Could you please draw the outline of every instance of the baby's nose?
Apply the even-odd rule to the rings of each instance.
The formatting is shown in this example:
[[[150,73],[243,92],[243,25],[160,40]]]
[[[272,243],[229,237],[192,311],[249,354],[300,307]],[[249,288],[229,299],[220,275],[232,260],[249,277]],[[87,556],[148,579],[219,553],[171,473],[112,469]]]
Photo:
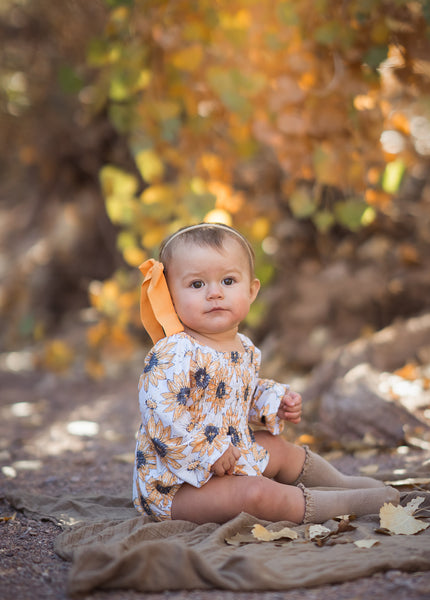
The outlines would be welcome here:
[[[214,284],[210,284],[208,287],[208,297],[211,298],[218,298],[223,296],[222,289],[220,285],[215,283]]]

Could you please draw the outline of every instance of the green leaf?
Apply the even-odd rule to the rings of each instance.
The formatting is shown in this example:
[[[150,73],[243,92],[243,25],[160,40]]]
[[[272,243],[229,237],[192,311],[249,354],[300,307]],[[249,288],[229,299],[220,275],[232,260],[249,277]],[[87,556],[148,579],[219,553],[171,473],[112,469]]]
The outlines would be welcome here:
[[[107,40],[97,39],[93,39],[90,43],[88,49],[87,55],[87,59],[89,66],[96,67],[100,67],[110,63],[111,61],[111,46]]]
[[[300,18],[297,13],[295,8],[293,2],[289,1],[279,2],[276,8],[277,15],[282,24],[289,26],[297,26],[300,22]]]
[[[344,201],[336,203],[334,208],[334,212],[337,222],[352,231],[358,231],[363,225],[363,217],[367,209],[369,208],[366,202],[359,198],[350,198]]]
[[[332,21],[326,23],[320,27],[316,29],[314,34],[316,41],[322,44],[328,45],[333,43],[339,36],[340,29],[339,25],[336,21]]]
[[[82,79],[72,67],[67,65],[60,66],[58,73],[58,80],[60,87],[62,91],[68,94],[77,94],[83,87],[84,83]]]
[[[109,107],[109,117],[115,128],[121,133],[128,133],[133,129],[136,122],[136,116],[134,111],[134,107],[129,103],[124,104],[111,104]]]
[[[323,233],[328,232],[333,225],[335,220],[333,213],[327,210],[316,211],[312,217],[312,221],[313,221],[317,229]]]
[[[263,84],[262,78],[256,77],[254,79],[246,77],[238,71],[234,69],[229,70],[218,67],[213,67],[208,70],[207,78],[215,93],[217,93],[223,103],[228,109],[247,117],[252,113],[251,106],[245,95],[252,96],[260,89]]]
[[[288,200],[290,208],[294,216],[299,219],[309,218],[315,211],[317,207],[317,201],[312,195],[312,191],[304,187],[300,187],[293,191]]]
[[[134,0],[105,0],[105,2],[108,6],[112,8],[116,8],[122,6],[128,6],[132,7],[134,3]]]
[[[387,44],[382,46],[374,46],[369,49],[363,58],[363,62],[373,69],[377,69],[383,61],[387,59],[388,53],[388,48]]]

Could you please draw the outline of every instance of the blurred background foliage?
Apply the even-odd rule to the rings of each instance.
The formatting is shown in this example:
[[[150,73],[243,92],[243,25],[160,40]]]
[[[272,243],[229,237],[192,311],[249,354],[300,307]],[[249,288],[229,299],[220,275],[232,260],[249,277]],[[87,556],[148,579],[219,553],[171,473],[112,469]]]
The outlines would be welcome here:
[[[205,220],[231,223],[251,239],[257,252],[257,273],[266,289],[246,325],[283,362],[309,369],[332,346],[389,324],[394,319],[428,310],[428,291],[430,121],[430,0],[265,0],[195,1],[171,0],[63,0],[0,0],[0,76],[1,178],[0,267],[1,341],[4,350],[20,348],[29,342],[42,344],[38,363],[61,371],[76,360],[73,341],[57,339],[65,322],[84,329],[88,340],[84,369],[93,377],[102,377],[112,360],[126,361],[146,339],[137,314],[140,276],[136,266],[155,254],[162,239],[180,226]]]

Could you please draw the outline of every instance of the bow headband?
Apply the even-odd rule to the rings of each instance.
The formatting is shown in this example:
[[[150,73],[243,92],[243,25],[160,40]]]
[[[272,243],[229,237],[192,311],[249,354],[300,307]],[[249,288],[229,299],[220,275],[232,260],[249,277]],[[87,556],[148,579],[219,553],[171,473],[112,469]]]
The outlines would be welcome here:
[[[176,313],[170,294],[164,274],[164,267],[162,263],[153,259],[149,259],[140,265],[139,269],[145,277],[141,287],[140,310],[141,319],[144,327],[150,336],[154,344],[162,338],[185,330]],[[249,256],[251,268],[253,268],[253,255],[247,240],[235,229],[220,223],[201,223],[180,229],[167,240],[162,248],[162,251],[176,238],[186,232],[206,227],[222,229],[236,236],[246,248]]]
[[[139,269],[145,277],[141,287],[140,310],[140,314],[143,326],[150,336],[154,344],[163,337],[172,335],[180,332],[184,330],[183,326],[176,314],[164,274],[164,267],[162,263],[153,259],[149,259],[139,266]]]

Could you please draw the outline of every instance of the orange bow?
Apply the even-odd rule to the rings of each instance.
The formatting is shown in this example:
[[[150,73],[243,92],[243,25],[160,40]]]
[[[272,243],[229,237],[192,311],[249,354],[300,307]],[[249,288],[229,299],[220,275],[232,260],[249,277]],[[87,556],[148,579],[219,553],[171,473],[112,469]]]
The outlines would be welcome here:
[[[175,311],[164,274],[164,267],[162,263],[153,259],[149,259],[140,265],[139,269],[145,277],[141,287],[140,310],[141,319],[144,327],[150,336],[154,344],[162,338],[183,331],[184,329]]]

